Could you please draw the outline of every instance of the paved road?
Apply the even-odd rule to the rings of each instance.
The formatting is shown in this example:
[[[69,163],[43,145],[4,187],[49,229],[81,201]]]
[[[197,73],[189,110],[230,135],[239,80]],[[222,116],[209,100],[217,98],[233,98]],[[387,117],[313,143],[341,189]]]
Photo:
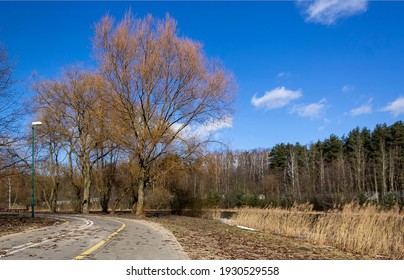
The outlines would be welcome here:
[[[184,259],[188,258],[172,234],[158,225],[139,220],[120,219],[95,216],[52,215],[52,217],[62,220],[61,224],[54,226],[26,232],[0,237],[0,259],[28,260],[33,259],[57,260],[76,259],[141,259],[145,260],[154,259]]]
[[[134,259],[141,260],[151,260],[155,259],[166,260],[175,260],[188,259],[188,256],[184,252],[176,239],[170,232],[157,224],[147,222],[139,220],[117,219],[119,221],[125,224],[126,228],[104,246],[97,250],[92,254],[88,255],[87,259],[96,259],[111,260],[115,259],[128,260]]]

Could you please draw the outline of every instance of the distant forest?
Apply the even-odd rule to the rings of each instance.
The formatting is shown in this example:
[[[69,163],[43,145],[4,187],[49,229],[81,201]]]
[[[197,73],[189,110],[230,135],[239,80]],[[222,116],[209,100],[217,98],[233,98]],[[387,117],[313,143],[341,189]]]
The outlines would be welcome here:
[[[404,126],[401,120],[390,126],[379,124],[372,131],[366,128],[356,128],[350,131],[347,136],[340,137],[333,135],[322,141],[318,141],[309,145],[282,143],[276,145],[271,149],[265,149],[246,151],[229,151],[209,154],[205,170],[197,178],[197,190],[203,193],[202,198],[207,196],[210,204],[225,207],[235,207],[244,205],[257,206],[278,205],[287,207],[296,202],[300,203],[309,202],[313,204],[316,209],[327,209],[356,200],[360,203],[371,202],[377,203],[388,207],[398,203],[402,205],[404,200]]]

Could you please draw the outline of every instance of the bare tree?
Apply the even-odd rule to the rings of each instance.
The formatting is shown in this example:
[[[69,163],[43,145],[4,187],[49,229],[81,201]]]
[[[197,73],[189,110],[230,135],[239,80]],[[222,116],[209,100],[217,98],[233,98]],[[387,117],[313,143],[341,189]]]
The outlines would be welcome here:
[[[121,122],[115,126],[117,139],[137,161],[139,168],[138,199],[136,210],[137,215],[142,214],[144,203],[144,190],[154,178],[152,174],[153,165],[158,158],[172,151],[182,152],[184,157],[191,154],[206,140],[183,136],[190,130],[207,123],[223,121],[231,112],[230,108],[233,98],[231,91],[233,83],[232,77],[217,63],[207,60],[203,53],[201,44],[178,36],[175,21],[168,16],[163,20],[156,20],[151,16],[141,19],[135,19],[129,11],[117,25],[111,17],[105,15],[95,27],[94,51],[103,75],[109,84],[114,99],[115,111]]]
[[[38,132],[38,138],[40,138],[39,143],[42,143],[43,148],[45,159],[44,165],[45,173],[50,180],[50,189],[47,193],[43,187],[43,196],[49,209],[52,213],[56,213],[57,207],[58,194],[61,184],[62,176],[61,167],[61,163],[63,160],[63,155],[62,151],[64,142],[59,130],[59,122],[49,114],[49,110],[48,112],[43,112],[42,118],[47,120]]]
[[[12,165],[15,163],[15,152],[12,148],[12,146],[17,140],[16,134],[18,127],[17,122],[21,113],[21,109],[18,102],[19,97],[13,89],[13,86],[15,82],[12,78],[12,74],[15,66],[10,61],[5,46],[0,43],[0,153],[1,157],[0,162],[0,170]]]
[[[97,161],[109,152],[102,148],[102,153],[97,153],[98,149],[107,138],[108,132],[102,129],[101,123],[105,123],[105,108],[101,106],[102,95],[105,90],[101,77],[74,68],[65,72],[62,78],[57,81],[45,81],[35,85],[35,89],[38,94],[37,103],[39,108],[39,112],[46,121],[58,124],[57,130],[60,135],[60,140],[64,139],[65,150],[69,155],[70,168],[73,168],[71,154],[75,156],[81,176],[81,183],[83,191],[82,208],[82,213],[89,213],[90,197],[90,192],[92,180],[92,171]],[[81,190],[76,190],[77,195],[81,195]]]

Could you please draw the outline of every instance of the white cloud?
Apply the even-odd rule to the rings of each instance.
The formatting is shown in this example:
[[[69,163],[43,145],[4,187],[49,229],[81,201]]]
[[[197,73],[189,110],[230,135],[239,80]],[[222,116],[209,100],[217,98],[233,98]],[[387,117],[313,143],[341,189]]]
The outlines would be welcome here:
[[[357,108],[355,108],[350,111],[350,115],[353,116],[357,116],[367,114],[371,114],[372,112],[372,103],[371,105],[372,99],[370,99],[367,104],[365,104]]]
[[[365,12],[367,10],[367,6],[368,0],[316,0],[312,1],[300,0],[296,0],[297,4],[302,8],[304,13],[306,16],[306,21],[319,23],[327,25],[331,25],[335,23],[338,19],[348,17]]]
[[[210,119],[210,120],[202,124],[198,125],[188,125],[187,127],[183,128],[179,135],[181,138],[186,139],[197,138],[201,139],[206,138],[215,134],[219,132],[220,130],[233,127],[233,117],[224,117],[224,118],[217,120]],[[171,126],[175,132],[182,128],[183,124],[179,123],[176,123]]]
[[[195,135],[196,135],[201,138],[204,138],[217,132],[225,128],[229,128],[233,127],[233,119],[230,117],[226,117],[219,120],[211,120],[205,123],[199,127],[194,131]]]
[[[344,85],[341,90],[342,90],[343,93],[347,93],[351,92],[355,90],[355,87],[351,85],[347,84],[348,85]]]
[[[404,97],[398,97],[396,100],[390,103],[384,108],[383,107],[382,111],[387,112],[389,112],[396,117],[402,114],[404,114]]]
[[[312,119],[316,119],[323,115],[326,105],[326,99],[323,99],[316,103],[312,103],[307,105],[304,104],[294,105],[289,112],[298,114],[300,117],[304,117]]]
[[[287,105],[292,101],[297,99],[301,97],[302,93],[300,89],[296,91],[290,90],[283,87],[278,87],[270,91],[267,91],[264,96],[258,98],[254,95],[250,103],[257,108],[264,108],[269,110],[283,107]]]

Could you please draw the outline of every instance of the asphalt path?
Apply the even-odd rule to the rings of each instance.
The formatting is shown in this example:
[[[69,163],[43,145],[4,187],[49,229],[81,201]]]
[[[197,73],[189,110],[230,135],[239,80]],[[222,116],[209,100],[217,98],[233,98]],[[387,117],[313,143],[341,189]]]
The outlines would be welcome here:
[[[134,220],[96,216],[54,215],[45,215],[62,221],[57,225],[30,231],[0,237],[0,259],[23,260],[66,260],[73,259],[80,260],[84,259],[99,260],[117,260],[121,259],[130,260],[138,259],[143,260],[175,260],[188,258],[175,238],[169,231],[156,224],[140,220]]]

